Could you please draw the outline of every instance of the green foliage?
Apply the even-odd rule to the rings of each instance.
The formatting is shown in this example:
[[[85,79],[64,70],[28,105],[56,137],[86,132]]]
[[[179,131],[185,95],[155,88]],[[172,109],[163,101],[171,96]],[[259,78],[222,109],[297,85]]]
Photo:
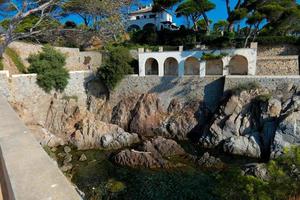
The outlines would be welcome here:
[[[262,45],[272,45],[285,44],[289,44],[300,45],[300,39],[299,37],[291,36],[258,36],[255,41]]]
[[[253,176],[243,175],[240,169],[233,168],[217,176],[218,182],[217,189],[217,193],[222,199],[227,200],[245,200],[243,199],[252,200],[286,200],[290,198],[298,199],[297,198],[300,194],[300,185],[299,181],[300,175],[300,146],[296,147],[293,147],[285,152],[285,154],[278,158],[274,160],[269,162],[267,166],[268,173],[268,177],[264,180]]]
[[[228,200],[271,200],[270,193],[266,192],[268,191],[268,184],[267,182],[252,176],[245,176],[243,175],[241,170],[237,168],[233,168],[218,176],[217,179],[218,184],[216,187],[216,192],[221,198],[219,199]]]
[[[117,85],[124,77],[125,75],[130,74],[134,71],[132,69],[130,64],[132,60],[132,58],[130,54],[128,49],[121,46],[118,47],[114,47],[110,48],[102,66],[98,69],[97,75],[103,82],[107,87],[109,90],[113,90]]]
[[[26,73],[26,69],[21,59],[17,53],[16,51],[11,48],[7,47],[5,51],[6,55],[11,59],[17,68],[19,72],[24,73]]]
[[[16,33],[20,33],[29,32],[31,28],[33,28],[37,23],[39,20],[40,19],[39,16],[31,15],[30,15],[24,19],[16,28],[14,32]],[[47,17],[36,26],[35,29],[51,29],[59,27],[60,25],[59,21],[49,17]],[[10,19],[6,19],[2,21],[1,20],[0,25],[5,29],[7,29],[9,25],[10,21]]]
[[[208,61],[206,60],[212,60],[221,59],[229,54],[225,53],[217,54],[209,53],[204,53],[201,59],[204,60]]]
[[[4,69],[3,58],[0,58],[0,70],[3,70]]]
[[[66,59],[64,55],[60,52],[54,49],[53,47],[47,45],[43,47],[43,51],[40,53],[35,55],[31,55],[28,60],[30,64],[30,66],[28,70],[29,73],[37,73],[37,84],[43,89],[47,92],[49,92],[53,89],[57,90],[58,91],[63,91],[67,85],[68,83],[69,75],[68,71],[64,68]]]

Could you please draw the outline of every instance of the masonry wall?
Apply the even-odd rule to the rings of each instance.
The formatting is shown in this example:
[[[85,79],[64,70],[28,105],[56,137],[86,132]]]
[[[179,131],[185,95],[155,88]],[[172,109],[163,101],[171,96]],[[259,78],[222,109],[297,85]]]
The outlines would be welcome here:
[[[235,88],[236,87],[242,84],[246,84],[252,82],[258,83],[261,86],[275,92],[282,97],[284,93],[288,91],[291,87],[293,85],[300,87],[300,77],[298,76],[227,76],[225,79],[224,91]]]
[[[66,88],[64,92],[60,94],[55,92],[47,93],[42,90],[36,83],[36,74],[16,75],[12,75],[10,78],[7,71],[0,71],[0,95],[4,95],[8,100],[15,108],[20,107],[25,108],[25,115],[29,118],[35,118],[35,121],[39,122],[43,124],[47,115],[51,100],[56,97],[68,97],[77,98],[79,106],[85,106],[87,99],[85,84],[93,78],[93,77],[90,71],[76,71],[70,72],[70,76],[69,83]]]
[[[193,100],[197,100],[203,101],[209,106],[211,110],[215,109],[220,99],[223,95],[224,77],[217,76],[213,76],[202,78],[198,76],[187,76],[179,78],[177,77],[165,77],[151,76],[143,77],[133,76],[129,76],[123,80],[110,96],[110,100],[113,105],[117,103],[121,99],[131,94],[153,93],[157,93],[161,100],[164,107],[166,108],[174,97],[183,102]]]
[[[102,54],[99,52],[82,52],[77,48],[55,47],[56,49],[60,51],[64,54],[66,55],[66,68],[71,71],[82,70],[87,70],[89,66],[92,68],[96,66],[100,66],[102,61]],[[25,66],[28,67],[29,65],[28,60],[27,62],[28,57],[32,54],[36,54],[42,51],[42,45],[28,43],[22,42],[14,42],[9,45],[9,47],[13,49],[17,52]],[[88,62],[84,62],[88,60],[90,61]]]
[[[266,57],[258,57],[257,64],[257,68],[256,75],[283,75],[299,75],[299,57],[297,56],[268,56]]]
[[[285,55],[283,56],[290,55],[299,55],[300,51],[300,49],[298,46],[294,45],[283,44],[281,45],[258,45],[258,56],[261,57],[274,56],[278,56]]]

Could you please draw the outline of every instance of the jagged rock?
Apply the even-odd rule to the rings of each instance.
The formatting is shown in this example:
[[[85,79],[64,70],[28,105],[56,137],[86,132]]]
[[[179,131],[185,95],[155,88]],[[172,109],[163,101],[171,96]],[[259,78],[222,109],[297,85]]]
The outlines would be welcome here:
[[[260,158],[261,154],[261,148],[260,150],[261,143],[259,139],[258,135],[253,135],[248,137],[244,136],[235,136],[231,137],[224,142],[223,146],[223,150],[228,153],[236,155],[246,156],[254,158]]]
[[[165,137],[169,138],[173,138],[181,140],[187,139],[187,135],[198,125],[200,120],[199,117],[199,113],[198,115],[200,103],[198,102],[189,102],[184,105],[180,110],[178,110],[180,107],[176,101],[172,101],[170,105],[168,110],[170,114],[161,124],[160,128],[155,129],[156,134]]]
[[[143,136],[151,136],[155,135],[154,131],[153,130],[160,126],[165,114],[164,113],[162,108],[160,104],[160,100],[156,94],[142,94],[136,105],[134,110],[132,112],[132,117],[129,128],[131,132],[134,132],[139,134]]]
[[[282,102],[276,99],[273,98],[269,100],[268,103],[268,115],[271,117],[279,117],[282,109],[281,103]]]
[[[142,150],[148,152],[150,152],[158,156],[167,157],[178,155],[185,155],[185,152],[183,148],[175,141],[170,139],[166,139],[162,137],[159,136],[159,137],[149,140],[151,141],[146,141],[143,143]]]
[[[131,133],[124,132],[120,133],[108,134],[102,136],[101,139],[101,144],[103,148],[108,149],[119,149],[124,147],[128,147],[135,143],[137,143],[140,141],[139,136],[135,133]]]
[[[153,168],[168,168],[181,166],[183,165],[177,164],[173,164],[168,161],[167,158],[173,156],[181,156],[186,154],[182,147],[175,142],[174,140],[166,139],[162,137],[158,137],[147,141],[144,141],[142,145],[140,146],[138,150],[124,150],[119,153],[115,156],[114,156],[113,160],[117,163],[124,166],[134,167]]]
[[[100,120],[98,115],[90,112],[87,110],[79,107],[72,101],[65,101],[62,105],[60,101],[54,101],[51,105],[49,112],[50,112],[47,119],[47,127],[52,131],[57,131],[56,134],[75,145],[78,149],[82,150],[86,149],[105,148],[109,148],[111,147],[116,148],[120,148],[128,146],[137,141],[137,135],[125,132],[123,129],[116,125],[107,123]],[[110,141],[110,144],[104,142],[103,144],[101,138],[105,135],[112,135],[112,139],[117,141]],[[104,144],[105,147],[101,145]]]
[[[44,132],[44,136],[41,141],[41,145],[43,146],[54,147],[62,146],[66,144],[66,141],[65,140],[61,138],[56,135],[52,134],[45,130],[46,131],[42,131]]]
[[[130,150],[126,149],[128,150],[124,150],[119,153],[113,158],[114,162],[118,164],[123,166],[136,167],[141,167],[153,169],[154,168],[167,168],[168,164],[168,161],[166,161],[163,159],[155,157],[154,156],[151,152],[143,152],[134,150]]]
[[[243,174],[246,175],[254,176],[261,179],[266,180],[270,177],[268,175],[268,171],[266,165],[267,164],[251,163],[250,164],[246,164],[242,169],[243,170]]]
[[[134,109],[139,98],[140,97],[135,95],[133,96],[127,97],[121,100],[113,109],[111,123],[115,124],[119,126],[124,129],[124,130],[129,131],[129,125],[132,117],[131,114]]]
[[[87,160],[87,158],[85,154],[82,154],[79,159],[80,162],[83,162]]]
[[[284,149],[290,147],[294,145],[300,145],[300,112],[298,111],[299,112],[294,112],[286,116],[285,117],[279,124],[276,131],[275,135],[274,140],[271,147],[271,158],[275,158],[281,155],[282,154]]]
[[[179,100],[177,99],[172,99],[169,105],[167,111],[168,109],[168,113],[176,113],[180,112],[180,111],[182,108],[182,106]]]
[[[216,158],[213,156],[211,156],[207,151],[197,162],[198,165],[205,168],[211,168],[220,169],[224,168],[225,164],[218,158]]]

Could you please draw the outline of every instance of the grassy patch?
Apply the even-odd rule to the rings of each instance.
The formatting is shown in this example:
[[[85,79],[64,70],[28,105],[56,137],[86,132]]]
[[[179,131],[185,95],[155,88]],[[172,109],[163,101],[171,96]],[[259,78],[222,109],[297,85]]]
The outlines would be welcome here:
[[[76,101],[77,103],[78,101],[78,96],[74,95],[70,96],[65,95],[61,98],[64,100],[70,101],[72,99]]]
[[[16,66],[19,71],[19,72],[24,73],[26,73],[26,69],[21,59],[17,53],[17,52],[10,48],[6,48],[6,51],[5,52],[10,58]]]

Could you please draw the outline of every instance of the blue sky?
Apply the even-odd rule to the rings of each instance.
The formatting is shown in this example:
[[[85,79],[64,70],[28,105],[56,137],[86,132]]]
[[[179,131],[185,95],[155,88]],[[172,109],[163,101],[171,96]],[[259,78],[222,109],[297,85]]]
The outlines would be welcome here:
[[[214,22],[217,22],[218,20],[225,19],[227,18],[227,14],[225,4],[225,0],[211,0],[216,6],[216,8],[208,13],[209,18]],[[183,18],[177,18],[176,20],[175,18],[175,23],[179,26],[187,23],[185,19]],[[62,20],[64,22],[68,20],[72,20],[77,22],[80,23],[80,18],[74,16],[70,16]],[[152,2],[152,0],[138,0],[144,5],[150,5]],[[233,0],[232,3],[233,4],[232,7],[236,2],[238,0]],[[300,5],[300,0],[298,0],[297,1]]]
[[[227,18],[227,14],[225,4],[225,0],[211,0],[216,6],[216,8],[208,13],[209,18],[214,22],[217,22],[218,20],[225,19]],[[66,21],[70,20],[74,21],[78,23],[82,23],[82,20],[77,16],[71,15],[73,16],[65,17],[67,18],[60,20],[64,23]],[[179,19],[175,19],[175,23],[180,26],[180,25],[185,24],[187,23],[185,19],[183,18],[177,18]],[[152,0],[138,0],[144,5],[150,5],[152,2]],[[232,2],[233,6],[235,4],[237,0],[233,0]],[[300,5],[300,0],[298,0],[297,1]],[[1,16],[0,19],[1,21]]]

